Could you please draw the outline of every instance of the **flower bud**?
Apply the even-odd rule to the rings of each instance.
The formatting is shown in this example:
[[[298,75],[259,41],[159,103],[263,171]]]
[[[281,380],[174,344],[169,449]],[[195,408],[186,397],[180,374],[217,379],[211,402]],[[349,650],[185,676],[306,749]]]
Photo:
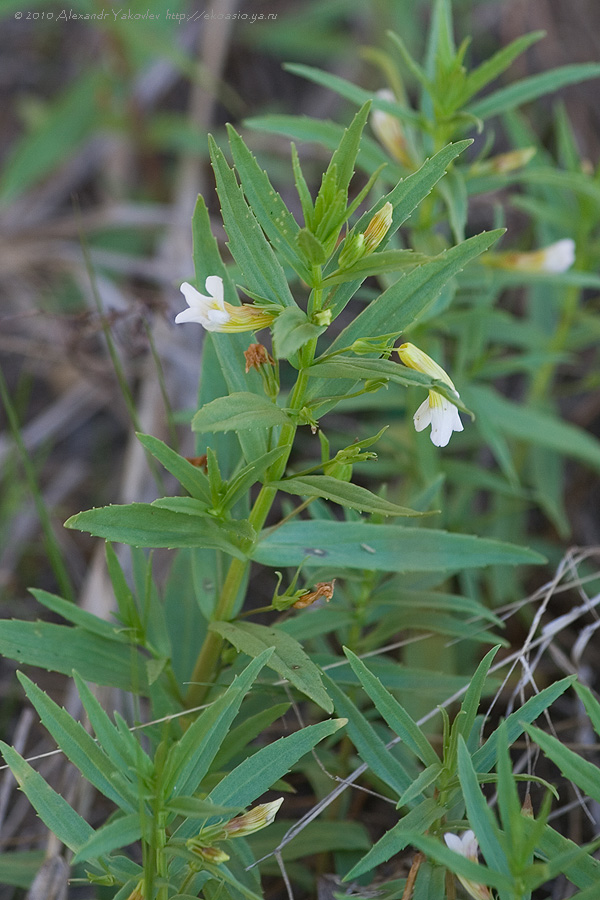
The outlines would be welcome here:
[[[187,849],[207,862],[214,864],[219,864],[227,861],[230,859],[229,855],[219,848],[215,846],[207,845],[203,845],[201,841],[201,836],[195,838],[191,838],[185,842]]]
[[[408,168],[412,168],[411,160],[407,150],[407,146],[401,124],[395,116],[382,110],[374,109],[370,120],[372,130],[381,144],[390,154],[396,160],[402,165]],[[376,93],[375,97],[384,100],[395,102],[396,98],[390,89],[382,89]]]
[[[393,209],[392,203],[388,201],[381,208],[373,217],[369,223],[364,233],[364,249],[365,255],[374,251],[379,245],[387,233],[392,223]]]
[[[267,803],[257,805],[242,815],[235,817],[223,826],[228,838],[244,837],[272,824],[279,809],[283,801],[283,796],[277,800]]]
[[[364,255],[364,243],[365,239],[363,233],[359,233],[353,235],[345,241],[344,246],[339,255],[338,264],[340,269],[345,269],[350,267]]]
[[[569,269],[575,261],[575,242],[568,237],[536,251],[519,253],[521,252],[489,253],[484,255],[480,260],[486,265],[491,267],[518,271],[533,272],[562,273]]]
[[[246,374],[253,368],[260,372],[262,366],[268,365],[275,366],[275,361],[262,344],[258,343],[252,343],[244,353],[246,363],[245,370]]]
[[[505,174],[525,166],[533,157],[537,152],[535,147],[532,146],[507,152],[476,163],[471,167],[470,174],[474,175],[495,174]]]

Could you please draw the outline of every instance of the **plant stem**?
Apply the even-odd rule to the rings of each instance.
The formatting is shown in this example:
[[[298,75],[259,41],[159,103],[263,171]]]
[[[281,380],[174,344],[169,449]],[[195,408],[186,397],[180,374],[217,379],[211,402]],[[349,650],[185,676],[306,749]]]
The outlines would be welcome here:
[[[195,664],[186,698],[186,706],[191,707],[201,705],[213,681],[222,649],[223,638],[216,632],[209,629]],[[295,423],[291,422],[282,427],[278,446],[287,448],[288,452],[279,460],[271,468],[255,502],[249,517],[249,522],[257,533],[261,530],[268,516],[277,493],[277,489],[270,487],[268,481],[278,481],[284,474],[292,447],[297,427]],[[239,592],[251,562],[234,558],[231,563],[213,614],[213,621],[229,621],[233,617]],[[299,410],[303,407],[308,380],[307,370],[314,357],[316,346],[316,339],[302,348],[301,354],[303,366],[300,370],[290,400],[290,409]]]

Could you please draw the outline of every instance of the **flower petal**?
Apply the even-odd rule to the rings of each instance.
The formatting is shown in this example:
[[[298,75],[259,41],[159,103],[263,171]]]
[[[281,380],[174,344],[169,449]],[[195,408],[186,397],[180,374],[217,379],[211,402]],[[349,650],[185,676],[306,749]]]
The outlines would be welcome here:
[[[205,287],[209,295],[221,305],[222,305],[224,295],[223,280],[220,276],[212,275],[207,277],[205,284]]]
[[[463,851],[462,842],[461,838],[457,835],[453,833],[444,833],[444,840],[449,849],[453,850],[453,851],[463,855]]]
[[[189,322],[195,322],[204,326],[205,322],[204,312],[195,307],[191,307],[182,311],[175,318],[175,323],[178,324]]]
[[[181,284],[180,289],[190,307],[204,306],[208,302],[210,302],[210,298],[203,295],[194,287],[190,284],[186,282]]]
[[[419,432],[423,431],[427,426],[431,424],[431,410],[429,396],[418,408],[413,417],[414,426],[416,431]]]

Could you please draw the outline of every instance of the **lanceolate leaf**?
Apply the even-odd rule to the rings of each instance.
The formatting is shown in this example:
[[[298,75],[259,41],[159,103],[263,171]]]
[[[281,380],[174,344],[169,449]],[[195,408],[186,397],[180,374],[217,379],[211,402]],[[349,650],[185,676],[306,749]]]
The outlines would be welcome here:
[[[43,691],[22,673],[18,673],[19,679],[29,699],[39,714],[42,723],[48,730],[67,757],[97,789],[116,804],[129,813],[136,809],[136,797],[132,785],[119,773],[114,771],[113,764],[106,754],[80,724],[46,695]]]
[[[217,185],[217,190],[221,204],[223,222],[229,238],[230,249],[241,271],[247,287],[261,296],[266,297],[274,303],[286,306],[294,303],[284,272],[254,215],[247,203],[232,171],[229,167],[222,152],[211,138],[209,138],[211,157]]]
[[[150,504],[135,503],[121,506],[115,505],[83,511],[67,520],[65,527],[78,529],[109,540],[129,544],[138,547],[198,547],[220,549],[240,558],[246,558],[235,543],[235,531],[228,530],[227,524],[209,516],[192,515]],[[181,500],[192,498],[175,498]]]
[[[417,832],[425,832],[433,823],[442,818],[446,810],[431,799],[427,799],[413,809],[388,831],[384,835],[371,849],[351,870],[347,875],[347,879],[356,878],[388,860],[394,855],[403,850],[410,842],[411,835]]]
[[[173,475],[191,496],[212,505],[212,500],[207,477],[199,468],[177,453],[162,441],[150,435],[137,433],[137,436],[141,444]]]
[[[97,830],[93,834],[79,849],[73,861],[75,863],[97,858],[112,851],[131,844],[138,840],[142,832],[140,813],[136,812],[116,819]]]
[[[382,779],[398,796],[402,795],[411,784],[412,779],[398,759],[392,755],[374,729],[355,705],[346,695],[332,680],[328,679],[328,689],[334,701],[336,712],[348,719],[347,732],[362,759],[378,777]]]
[[[558,739],[533,726],[525,725],[525,730],[531,736],[544,752],[555,764],[566,778],[573,782],[590,797],[597,802],[600,802],[600,769],[595,765],[563,745]]]
[[[343,506],[369,513],[380,514],[386,516],[421,516],[427,514],[400,506],[380,497],[363,487],[325,475],[308,475],[289,478],[281,481],[270,482],[270,486],[290,494],[306,497],[319,497],[330,500]]]
[[[275,652],[265,663],[329,713],[333,712],[333,704],[323,686],[320,670],[310,659],[296,640],[282,630],[248,622],[212,622],[210,628],[220,634],[240,651],[254,657],[265,652],[265,648],[274,648]]]
[[[311,275],[305,264],[296,251],[295,239],[300,228],[279,195],[272,186],[266,172],[260,168],[255,158],[239,135],[232,126],[228,125],[229,140],[235,165],[240,177],[241,184],[248,201],[257,219],[273,246],[277,248],[305,282],[309,283]]]
[[[529,77],[503,88],[476,102],[467,107],[467,112],[481,119],[486,119],[522,105],[548,93],[553,92],[569,84],[575,84],[590,79],[600,77],[600,63],[585,63],[564,66]]]
[[[271,533],[267,530],[252,552],[252,558],[266,565],[277,566],[297,566],[303,563],[307,566],[348,567],[356,569],[403,572],[436,571],[451,571],[496,564],[512,564],[541,563],[543,558],[529,549],[493,540],[435,530],[391,525],[374,525],[366,523],[337,522],[313,520],[291,522],[276,529]]]
[[[37,772],[10,746],[0,742],[0,750],[22,790],[25,794],[41,819],[54,835],[71,850],[76,852],[95,833],[91,827],[65,800],[50,787],[41,775]]]
[[[71,627],[45,622],[30,622],[14,620],[4,620],[0,629],[0,654],[10,659],[14,659],[21,665],[31,665],[71,676],[74,669],[86,680],[144,694],[148,688],[145,660],[137,650],[119,641],[110,640],[78,627]]]

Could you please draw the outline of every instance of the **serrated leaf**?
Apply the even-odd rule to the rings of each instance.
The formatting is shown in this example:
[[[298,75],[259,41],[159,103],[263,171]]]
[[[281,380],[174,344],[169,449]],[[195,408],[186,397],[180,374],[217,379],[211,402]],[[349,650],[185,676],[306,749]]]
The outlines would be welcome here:
[[[468,750],[462,735],[458,735],[458,773],[466,808],[467,818],[477,838],[486,862],[504,874],[509,875],[510,871],[506,855],[497,835],[498,829],[492,812],[482,791]]]
[[[78,529],[106,539],[139,547],[199,547],[219,549],[241,559],[246,557],[234,542],[235,532],[228,531],[227,524],[209,516],[192,515],[142,503],[134,503],[127,505],[115,505],[83,511],[67,520],[65,527]],[[175,498],[181,500],[193,498]]]
[[[99,791],[128,813],[136,809],[136,797],[132,787],[119,773],[115,773],[110,759],[79,723],[53,701],[33,682],[22,673],[18,671],[17,676],[29,699],[40,717],[42,723],[52,736],[65,755]]]
[[[339,145],[331,159],[328,170],[337,169],[337,188],[347,194],[348,188],[354,172],[354,167],[360,144],[363,130],[366,123],[371,105],[370,98],[355,115],[351,124],[345,130]]]
[[[310,659],[296,640],[282,630],[248,622],[222,622],[216,621],[211,623],[210,630],[215,631],[235,646],[237,650],[254,657],[264,652],[266,648],[275,648],[274,652],[266,664],[329,713],[333,712],[333,704],[323,686],[321,674],[318,668]]]
[[[41,775],[37,772],[11,747],[0,741],[0,749],[17,782],[44,823],[56,837],[75,853],[94,833],[93,829],[65,800],[50,787]]]
[[[265,171],[260,168],[255,158],[239,135],[232,126],[228,125],[229,140],[233,158],[245,195],[257,219],[273,246],[277,248],[305,282],[310,283],[310,272],[296,251],[295,241],[299,231],[299,226],[278,193],[274,189]]]
[[[342,481],[331,476],[323,475],[308,475],[304,476],[292,477],[280,481],[270,482],[270,486],[289,494],[307,497],[320,497],[334,502],[346,507],[364,512],[386,516],[422,516],[428,514],[410,509],[393,503],[358,485]]]
[[[244,281],[251,290],[265,297],[275,304],[286,306],[294,304],[285,274],[246,200],[233,172],[229,167],[223,154],[213,140],[209,137],[212,164],[214,169],[224,226],[229,238],[229,246],[243,276]]]
[[[559,740],[536,727],[531,725],[524,725],[524,729],[542,749],[545,755],[551,759],[567,779],[573,782],[593,800],[600,803],[600,769],[595,765],[563,745]]]
[[[289,419],[285,412],[269,399],[247,392],[235,392],[226,397],[217,398],[204,406],[197,412],[192,421],[192,430],[199,432],[239,431],[258,428],[263,429],[274,426],[287,424]]]
[[[392,525],[377,525],[362,523],[319,521],[292,521],[271,532],[266,530],[251,554],[256,561],[269,566],[310,566],[345,567],[377,571],[413,572],[420,571],[454,571],[466,568],[500,564],[540,564],[544,558],[529,549],[497,541],[430,529],[422,529]]]

